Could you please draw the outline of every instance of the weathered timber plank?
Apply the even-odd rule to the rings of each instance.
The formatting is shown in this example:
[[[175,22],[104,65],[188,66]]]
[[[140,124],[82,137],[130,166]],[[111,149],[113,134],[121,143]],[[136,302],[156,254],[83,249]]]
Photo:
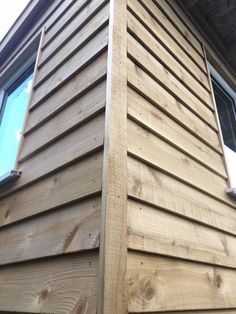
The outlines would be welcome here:
[[[218,137],[218,133],[211,128],[194,114],[186,107],[175,98],[162,87],[158,82],[154,80],[146,73],[132,62],[128,59],[128,81],[131,86],[142,95],[156,106],[169,115],[171,118],[175,120],[196,136],[198,137],[208,145],[218,152],[222,153],[222,149]]]
[[[236,236],[236,218],[235,209],[220,202],[209,196],[202,193],[166,174],[142,163],[129,156],[128,163],[128,175],[129,173],[128,192],[129,196],[154,206],[160,207],[169,211],[196,221],[230,233]]]
[[[195,33],[190,30],[186,26],[176,14],[168,4],[167,1],[163,0],[157,0],[159,1],[154,0],[154,2],[163,12],[166,16],[177,28],[182,34],[202,56],[203,53],[202,44],[200,40],[196,35]]]
[[[0,230],[0,244],[1,248],[0,255],[0,265],[8,264],[22,261],[68,253],[98,248],[99,244],[101,198],[97,197],[67,206],[43,215],[37,216],[29,220],[21,222]]]
[[[169,52],[173,54],[176,58],[191,74],[195,76],[196,79],[208,89],[209,89],[209,84],[207,76],[189,57],[173,39],[166,32],[161,26],[144,8],[138,1],[134,0],[129,0],[128,3],[129,9],[139,20],[146,27],[149,32],[153,34],[155,38],[159,41],[167,48]]]
[[[42,212],[60,206],[101,191],[101,186],[102,164],[103,159],[102,152],[99,152],[95,154],[69,166],[25,188],[0,200],[0,225],[5,225]]]
[[[93,18],[81,29],[75,35],[72,39],[68,42],[50,58],[48,62],[44,63],[44,66],[39,67],[38,72],[34,86],[36,87],[40,85],[44,81],[48,78],[68,60],[73,57],[74,54],[84,46],[86,45],[88,41],[92,38],[104,28],[108,23],[108,10],[109,6],[107,5]]]
[[[128,247],[132,249],[137,250],[176,257],[228,267],[236,268],[236,237],[210,228],[158,209],[133,201],[129,201],[128,206]]]
[[[63,30],[63,29],[67,27],[67,25],[71,23],[79,14],[90,1],[86,0],[74,0],[73,2],[72,0],[72,5],[68,6],[66,10],[64,10],[59,19],[56,19],[53,23],[48,26],[45,32],[47,34],[47,38],[44,43],[43,48],[43,49],[59,35]]]
[[[210,92],[203,87],[184,67],[180,64],[168,50],[157,40],[155,38],[138,20],[132,13],[128,12],[128,29],[131,34],[140,41],[145,48],[146,49],[165,65],[168,69],[174,75],[193,93],[203,101],[212,107],[212,101],[210,96]]]
[[[232,308],[236,307],[236,285],[235,287],[236,274],[235,270],[212,266],[196,263],[186,262],[179,260],[136,253],[128,253],[128,271],[129,307],[129,312],[139,313],[160,311],[183,310],[194,310]]]
[[[5,314],[7,311],[20,312],[28,312],[49,314],[54,313],[60,314],[77,313],[96,314],[97,287],[98,283],[98,256],[95,251],[94,253],[67,256],[54,258],[18,265],[3,267],[0,270],[0,299],[1,309]]]
[[[18,169],[22,171],[22,175],[17,182],[10,183],[3,187],[0,192],[0,198],[19,189],[50,173],[55,171],[59,168],[64,167],[70,163],[102,147],[104,139],[104,116],[103,114],[67,134],[33,156],[19,164]]]
[[[105,78],[106,73],[106,69],[107,53],[105,53],[96,59],[83,70],[74,77],[65,85],[58,90],[46,100],[38,107],[31,111],[26,126],[25,134],[30,132],[34,129],[38,127],[44,122],[61,110],[84,94],[98,82]]]
[[[44,146],[56,140],[67,132],[71,130],[75,127],[85,122],[99,112],[104,109],[105,105],[105,82],[101,82],[87,93],[77,100],[71,104],[65,107],[63,110],[59,112],[51,119],[45,122],[42,127],[36,129],[31,133],[25,136],[23,148],[20,157],[20,161],[24,160],[33,153]]]
[[[129,117],[133,119],[139,123],[139,124],[143,125],[152,132],[162,137],[173,145],[177,147],[182,151],[201,163],[213,170],[215,172],[221,175],[226,178],[226,171],[223,163],[222,156],[211,149],[205,144],[200,140],[180,125],[174,120],[157,108],[136,92],[130,88],[128,88],[128,113]]]
[[[101,232],[100,251],[99,259],[100,263],[99,267],[98,308],[97,314],[110,314],[112,310],[114,313],[127,314],[127,283],[126,279],[127,257],[127,0],[110,0],[109,38],[107,70],[106,116],[105,121],[104,156],[102,186]]]
[[[158,168],[194,187],[201,190],[203,193],[207,193],[216,198],[234,207],[236,206],[235,202],[229,198],[225,192],[225,190],[227,183],[226,179],[219,176],[178,150],[170,144],[164,141],[147,130],[130,120],[129,119],[128,128],[128,149],[129,153]]]
[[[78,32],[82,29],[84,25],[86,25],[99,9],[105,4],[104,0],[88,0],[83,2],[88,5],[80,12],[79,12],[78,16],[75,16],[75,20],[70,23],[64,23],[62,29],[54,29],[58,31],[57,35],[54,39],[50,44],[44,47],[42,51],[42,54],[39,66],[40,67],[51,59],[53,55],[66,45],[68,41],[70,41],[76,34]],[[50,38],[50,32],[48,32],[46,40]]]
[[[66,83],[74,76],[92,62],[93,59],[97,56],[102,53],[107,46],[108,36],[108,28],[106,27],[101,31],[83,47],[65,63],[47,80],[41,85],[34,90],[34,96],[32,101],[30,105],[30,109],[37,105],[41,103],[46,99],[59,88]]]
[[[47,32],[47,37],[45,41],[45,45],[43,48],[44,53],[41,62],[44,63],[49,57],[50,59],[51,52],[60,49],[66,42],[70,40],[77,31],[86,24],[89,19],[97,13],[100,8],[104,5],[107,0],[83,0],[80,4],[78,3],[77,7],[80,6],[79,10],[74,11],[72,6],[70,13],[69,11],[66,12],[59,22],[59,24],[56,24],[54,28],[50,29],[48,33]]]
[[[156,80],[167,89],[169,93],[173,94],[175,98],[179,99],[184,105],[192,111],[201,119],[211,127],[216,130],[216,122],[213,111],[199,100],[199,98],[195,96],[167,69],[145,49],[130,35],[128,37],[128,52],[131,58],[135,60],[135,62],[139,67],[144,69],[148,74]],[[213,105],[211,102],[211,109]]]
[[[227,62],[227,60],[219,56],[216,50],[210,42],[210,38],[206,38],[197,26],[197,24],[193,22],[180,6],[175,0],[163,0],[166,1],[180,19],[186,26],[188,28],[192,31],[203,44],[204,48],[207,53],[207,57],[211,64],[216,67],[220,74],[226,77],[228,82],[230,82],[230,85],[236,89],[235,77],[235,73],[232,72],[231,68]]]
[[[232,309],[218,310],[213,310],[213,312],[210,308],[210,310],[196,311],[183,311],[185,312],[180,311],[176,312],[177,311],[171,312],[154,312],[151,314],[236,314],[236,309]],[[133,313],[136,314],[138,313]]]
[[[152,0],[139,0],[142,4],[157,21],[166,31],[177,43],[184,51],[189,57],[191,59],[195,62],[204,73],[207,73],[205,61],[204,63],[204,57],[203,50],[199,56],[199,54],[189,43],[186,39],[172,23],[162,12],[159,8],[160,7],[156,6]]]

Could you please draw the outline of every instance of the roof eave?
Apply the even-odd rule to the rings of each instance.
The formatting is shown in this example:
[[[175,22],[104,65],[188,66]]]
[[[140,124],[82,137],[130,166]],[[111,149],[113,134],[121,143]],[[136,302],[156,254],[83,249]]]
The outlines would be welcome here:
[[[23,38],[26,33],[27,33],[37,20],[43,13],[52,2],[51,0],[33,0],[29,2],[29,3],[17,19],[0,43],[0,65],[3,64],[6,59],[16,47]]]

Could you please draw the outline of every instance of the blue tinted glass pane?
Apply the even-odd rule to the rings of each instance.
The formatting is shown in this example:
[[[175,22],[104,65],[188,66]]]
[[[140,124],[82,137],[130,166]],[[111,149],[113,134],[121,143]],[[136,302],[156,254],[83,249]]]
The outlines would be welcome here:
[[[2,118],[0,128],[0,176],[13,169],[16,161],[16,158],[21,136],[24,120],[26,113],[29,96],[32,80],[32,74],[31,74],[22,82],[9,94],[5,100],[5,104]]]

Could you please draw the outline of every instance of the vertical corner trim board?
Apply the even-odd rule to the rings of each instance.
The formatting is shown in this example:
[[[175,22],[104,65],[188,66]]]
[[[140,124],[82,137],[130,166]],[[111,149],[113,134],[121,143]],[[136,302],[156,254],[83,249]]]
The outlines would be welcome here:
[[[127,50],[127,18],[126,20],[127,11],[126,0],[110,0],[110,15],[108,57],[107,82],[105,132],[103,175],[102,204],[101,217],[100,267],[98,303],[98,314],[110,314],[112,310],[116,314],[123,314],[127,312],[126,273],[127,251],[127,77],[126,72],[127,68],[126,64]]]

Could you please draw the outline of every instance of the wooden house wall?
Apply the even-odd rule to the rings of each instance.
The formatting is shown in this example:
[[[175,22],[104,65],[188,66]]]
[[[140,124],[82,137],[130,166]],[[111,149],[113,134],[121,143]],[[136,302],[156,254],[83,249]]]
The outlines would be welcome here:
[[[128,0],[128,58],[127,62],[128,88],[128,246],[127,274],[128,288],[128,308],[130,313],[152,313],[181,311],[191,311],[183,313],[236,313],[236,203],[225,194],[227,180],[217,126],[203,47],[195,31],[188,22],[187,17],[181,18],[175,9],[175,1]]]
[[[55,0],[26,36],[1,68],[3,75],[40,31],[45,28],[34,81],[34,85],[24,132],[24,138],[18,160],[22,176],[14,185],[10,184],[0,188],[0,312],[49,313],[96,313],[96,307],[98,288],[98,250],[99,244],[104,131],[104,117],[106,86],[107,56],[109,13],[109,2],[104,0],[76,1],[69,0],[63,1]]]

